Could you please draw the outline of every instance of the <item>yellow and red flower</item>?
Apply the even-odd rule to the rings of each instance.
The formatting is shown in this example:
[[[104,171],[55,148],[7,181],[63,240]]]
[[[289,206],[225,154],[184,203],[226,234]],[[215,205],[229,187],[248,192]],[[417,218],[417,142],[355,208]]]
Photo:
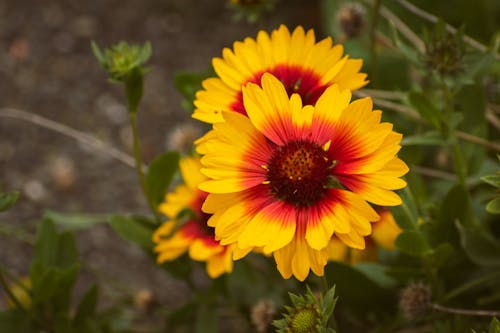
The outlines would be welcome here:
[[[331,85],[337,84],[342,88],[353,90],[357,89],[367,84],[366,74],[358,73],[362,66],[362,59],[350,59],[347,55],[343,56],[343,45],[333,45],[331,37],[326,38],[316,43],[313,29],[306,31],[299,25],[291,34],[283,24],[278,29],[273,31],[270,36],[266,31],[259,31],[256,40],[249,38],[234,43],[233,49],[225,48],[221,58],[215,57],[212,62],[214,69],[218,76],[204,80],[202,84],[203,90],[197,92],[195,102],[196,109],[193,114],[193,118],[209,123],[214,123],[222,121],[222,111],[232,111],[247,115],[243,104],[242,89],[249,82],[260,84],[263,73],[270,73],[282,81],[288,94],[296,93],[301,96],[303,104],[315,104],[321,94]]]
[[[226,272],[231,272],[233,268],[232,253],[231,246],[220,245],[219,241],[215,240],[214,233],[214,228],[207,226],[207,221],[211,215],[202,212],[200,207],[208,194],[197,189],[199,183],[207,179],[200,171],[201,165],[198,157],[188,157],[181,160],[180,168],[185,184],[180,185],[172,192],[167,194],[164,202],[159,206],[159,210],[171,219],[156,230],[153,236],[153,240],[156,244],[154,251],[158,254],[157,259],[158,263],[174,260],[187,251],[193,260],[206,261],[207,272],[210,277],[215,278]],[[176,219],[179,213],[187,208],[191,209],[193,214],[186,222],[179,227],[179,223]]]
[[[301,97],[296,93],[289,98],[287,89],[282,82],[271,74],[266,73],[262,76],[261,85],[250,83],[243,89],[243,102],[247,116],[234,112],[223,112],[224,122],[214,123],[212,131],[197,141],[197,151],[202,154],[202,172],[210,178],[198,186],[209,194],[203,206],[205,212],[213,215],[207,224],[215,229],[216,238],[224,245],[235,243],[242,250],[258,247],[266,254],[273,253],[280,273],[287,279],[293,274],[298,280],[305,280],[310,270],[321,276],[328,259],[327,246],[333,234],[350,247],[362,249],[365,244],[364,237],[371,233],[371,223],[380,218],[368,202],[383,206],[400,205],[401,199],[393,191],[407,185],[400,177],[408,171],[407,165],[396,156],[402,136],[392,130],[392,124],[381,122],[381,111],[373,111],[370,97],[350,102],[351,92],[336,85],[327,88],[314,105],[303,106]]]

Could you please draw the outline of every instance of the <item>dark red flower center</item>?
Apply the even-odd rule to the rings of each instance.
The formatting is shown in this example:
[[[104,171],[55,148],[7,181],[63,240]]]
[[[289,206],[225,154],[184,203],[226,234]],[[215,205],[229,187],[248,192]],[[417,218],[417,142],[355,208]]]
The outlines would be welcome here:
[[[289,96],[297,92],[302,98],[303,105],[314,105],[318,99],[328,86],[321,83],[321,77],[311,70],[295,65],[283,64],[256,74],[245,83],[244,85],[251,82],[252,83],[260,84],[263,73],[267,72],[272,74],[282,82]],[[240,91],[237,96],[237,100],[230,106],[231,110],[235,111],[244,115],[247,115],[243,103],[242,93]]]
[[[327,153],[318,144],[307,141],[292,141],[283,146],[277,146],[267,166],[267,179],[273,195],[278,198],[297,206],[310,206],[324,197],[331,172],[332,162],[328,157]]]
[[[194,238],[202,238],[209,243],[218,244],[219,242],[215,240],[215,228],[208,226],[207,223],[212,214],[204,213],[201,209],[203,203],[207,195],[205,192],[201,192],[197,199],[192,205],[193,212],[194,216],[187,221],[183,228],[185,232]]]

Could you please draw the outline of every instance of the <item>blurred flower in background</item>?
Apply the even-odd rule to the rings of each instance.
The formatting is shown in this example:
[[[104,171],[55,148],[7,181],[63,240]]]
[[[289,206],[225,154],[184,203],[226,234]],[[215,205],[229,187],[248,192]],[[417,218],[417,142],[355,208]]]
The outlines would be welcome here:
[[[229,246],[222,246],[214,237],[214,228],[207,226],[207,221],[210,215],[202,212],[200,207],[208,194],[197,189],[198,184],[207,178],[200,173],[201,164],[198,157],[186,157],[180,161],[180,169],[185,183],[179,186],[172,192],[167,194],[163,203],[159,206],[159,210],[171,219],[157,229],[153,236],[153,240],[156,244],[154,250],[157,254],[157,263],[174,260],[186,252],[194,260],[207,262],[206,269],[209,276],[215,278],[226,272],[231,272],[233,268],[232,251]],[[187,217],[181,217],[184,212]]]
[[[331,240],[328,246],[328,252],[330,260],[345,262],[351,264],[355,264],[359,262],[374,262],[378,260],[378,249],[379,247],[385,250],[391,251],[395,249],[395,240],[402,230],[396,223],[392,214],[387,208],[379,212],[380,220],[372,224],[372,234],[365,238],[365,250],[353,249],[349,249],[344,243],[334,236]]]

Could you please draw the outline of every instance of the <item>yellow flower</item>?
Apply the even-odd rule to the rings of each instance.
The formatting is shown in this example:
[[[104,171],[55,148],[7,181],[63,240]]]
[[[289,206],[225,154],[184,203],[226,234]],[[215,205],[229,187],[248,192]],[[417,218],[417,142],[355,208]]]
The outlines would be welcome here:
[[[203,90],[197,92],[194,104],[196,108],[192,117],[208,123],[215,123],[223,120],[221,111],[233,111],[246,115],[246,111],[243,104],[242,89],[246,84],[250,82],[259,84],[264,73],[269,72],[282,81],[288,94],[296,93],[300,95],[304,105],[315,104],[321,94],[331,85],[337,84],[342,88],[353,90],[357,89],[367,84],[366,74],[358,73],[362,66],[362,59],[350,59],[347,55],[343,56],[343,45],[334,45],[329,37],[316,43],[313,29],[306,31],[300,26],[291,33],[283,24],[278,29],[269,34],[263,30],[258,33],[256,40],[249,38],[234,43],[233,49],[225,48],[222,54],[222,58],[214,58],[212,63],[218,77],[206,79],[202,84]]]
[[[392,214],[388,209],[384,209],[379,212],[380,220],[374,223],[372,229],[372,234],[365,238],[365,250],[355,249],[350,249],[342,242],[334,236],[331,240],[327,247],[330,260],[346,262],[351,264],[355,264],[359,262],[370,262],[377,261],[378,253],[377,247],[380,247],[386,250],[395,250],[395,240],[402,230],[396,223]]]
[[[159,206],[159,210],[171,219],[158,228],[153,235],[153,240],[156,244],[154,251],[158,254],[157,259],[158,263],[174,260],[187,251],[192,260],[203,261],[207,263],[206,269],[209,276],[215,278],[226,272],[231,272],[233,268],[232,251],[231,246],[222,246],[214,237],[214,228],[207,226],[207,221],[210,215],[201,212],[201,205],[208,194],[197,189],[198,184],[207,178],[200,173],[201,164],[198,157],[187,157],[180,161],[180,168],[185,184],[178,186],[174,192],[167,194],[164,202]],[[176,219],[178,214],[187,208],[191,209],[194,214],[186,222],[176,229],[179,223]]]
[[[213,124],[213,130],[197,141],[197,151],[202,154],[203,173],[210,178],[200,184],[199,188],[209,193],[202,210],[213,215],[207,224],[215,228],[216,238],[224,245],[236,243],[241,251],[260,246],[265,254],[273,253],[279,272],[287,279],[293,274],[298,280],[305,280],[310,270],[321,276],[328,259],[327,246],[333,234],[350,247],[361,249],[365,246],[364,237],[371,233],[371,223],[378,220],[379,216],[367,202],[383,206],[400,205],[401,199],[392,191],[405,187],[406,183],[400,177],[408,171],[407,165],[396,156],[402,136],[392,131],[392,124],[381,122],[381,111],[373,111],[370,97],[350,102],[351,92],[336,85],[327,88],[314,106],[302,106],[301,96],[294,94],[289,98],[285,86],[270,73],[262,75],[261,87],[250,82],[243,90],[244,105],[248,117],[235,112],[223,112],[224,122]]]
[[[10,285],[10,290],[15,298],[24,309],[28,309],[31,307],[32,303],[30,292],[32,286],[29,277],[24,277]],[[8,296],[6,302],[7,307],[13,309],[17,307],[17,304],[11,299]]]

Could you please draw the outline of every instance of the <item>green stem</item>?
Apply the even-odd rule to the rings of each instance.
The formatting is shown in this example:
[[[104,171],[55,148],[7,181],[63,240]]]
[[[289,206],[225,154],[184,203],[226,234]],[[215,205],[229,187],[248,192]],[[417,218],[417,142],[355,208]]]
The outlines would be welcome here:
[[[329,287],[328,281],[325,274],[321,278],[321,285],[322,293],[325,294],[329,289],[328,285]]]
[[[154,207],[149,199],[146,180],[142,167],[143,163],[142,164],[142,159],[139,140],[137,120],[137,110],[129,110],[130,120],[131,125],[132,129],[133,141],[133,150],[134,156],[137,175],[144,195],[148,204],[156,219],[159,220],[159,217],[155,207]]]
[[[461,184],[465,186],[466,182],[467,172],[465,163],[463,155],[457,142],[456,142],[452,144],[453,156],[454,166],[458,179],[458,180]]]
[[[370,29],[370,65],[371,79],[374,83],[376,81],[377,67],[377,63],[376,40],[376,29],[378,21],[380,14],[381,0],[374,0],[373,6],[372,19]]]
[[[445,121],[443,131],[442,129],[444,135],[448,140],[452,142],[451,146],[453,158],[454,167],[459,183],[465,186],[466,182],[467,173],[465,161],[462,153],[459,146],[455,129],[453,126],[450,126],[452,123],[454,111],[453,105],[452,103],[454,95],[450,90],[442,78],[441,89],[445,103]]]

